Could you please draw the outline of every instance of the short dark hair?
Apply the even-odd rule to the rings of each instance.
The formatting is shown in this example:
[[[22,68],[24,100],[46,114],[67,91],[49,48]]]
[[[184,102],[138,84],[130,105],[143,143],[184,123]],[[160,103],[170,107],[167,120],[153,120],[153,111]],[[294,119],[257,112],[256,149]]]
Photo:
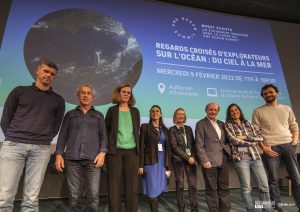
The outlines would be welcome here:
[[[261,89],[261,95],[263,98],[263,91],[269,88],[273,88],[277,94],[278,92],[279,94],[279,90],[275,85],[271,84],[268,84],[264,85]]]
[[[38,66],[41,67],[43,65],[45,65],[56,70],[58,73],[58,66],[53,62],[49,60],[42,60],[41,64]]]
[[[133,94],[132,87],[131,88],[130,84],[121,84],[112,91],[112,103],[117,104],[121,103],[120,102],[120,93],[121,89],[123,89],[125,87],[129,87],[131,90],[131,95],[129,100],[128,103],[129,106],[134,106],[136,102],[136,101]]]
[[[233,103],[229,105],[227,109],[226,116],[226,124],[227,122],[232,123],[233,121],[233,120],[230,114],[230,111],[232,107],[236,106],[240,112],[240,121],[242,122],[246,121],[246,120],[243,113],[241,109],[237,104]]]

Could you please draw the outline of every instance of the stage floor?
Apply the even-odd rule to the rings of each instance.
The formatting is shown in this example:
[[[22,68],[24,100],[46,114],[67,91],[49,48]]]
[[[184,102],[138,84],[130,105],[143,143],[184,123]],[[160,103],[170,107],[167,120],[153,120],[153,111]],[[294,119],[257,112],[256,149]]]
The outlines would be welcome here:
[[[40,212],[68,212],[68,199],[45,199],[40,201]],[[159,201],[159,212],[177,212],[175,193],[174,191],[162,194]],[[242,197],[241,199],[240,189],[230,189],[230,191],[232,202],[231,212],[243,212],[246,210],[243,206]],[[282,201],[286,206],[283,208],[285,212],[293,212],[298,211],[294,203],[293,198],[288,196],[288,187],[281,187],[281,191]],[[208,211],[207,205],[205,199],[204,190],[199,190],[198,193],[198,199],[199,211]],[[146,212],[150,211],[148,205],[148,200],[142,193],[139,197],[139,212]],[[99,212],[108,212],[107,205],[107,196],[101,196],[99,208]],[[188,194],[189,193],[185,192],[186,211],[190,211],[188,199]],[[20,211],[20,201],[16,201],[14,210],[12,211],[16,212]],[[254,201],[258,199],[258,193],[255,187],[252,192],[253,197]],[[123,204],[123,209],[122,211],[125,211]]]

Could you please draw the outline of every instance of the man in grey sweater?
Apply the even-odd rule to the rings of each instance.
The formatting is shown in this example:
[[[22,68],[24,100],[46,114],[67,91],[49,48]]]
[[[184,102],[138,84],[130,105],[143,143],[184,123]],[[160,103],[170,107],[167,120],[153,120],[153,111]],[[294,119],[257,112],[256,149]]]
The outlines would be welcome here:
[[[299,129],[293,112],[289,106],[280,104],[277,101],[279,91],[277,87],[272,84],[268,84],[261,88],[261,95],[265,100],[266,104],[254,110],[252,119],[253,125],[259,129],[264,139],[263,143],[261,144],[261,148],[263,151],[263,159],[268,177],[271,198],[274,203],[275,210],[279,211],[283,211],[281,205],[282,205],[278,183],[280,161],[282,158],[285,163],[289,176],[292,181],[293,195],[297,207],[300,208],[300,183],[299,166],[297,161],[296,146],[298,142],[299,133]]]

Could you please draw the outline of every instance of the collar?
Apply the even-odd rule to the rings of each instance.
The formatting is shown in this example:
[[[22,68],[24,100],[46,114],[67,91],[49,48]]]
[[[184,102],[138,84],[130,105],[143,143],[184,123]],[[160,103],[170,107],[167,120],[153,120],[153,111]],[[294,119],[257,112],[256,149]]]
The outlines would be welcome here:
[[[53,91],[52,92],[52,87],[51,87],[47,90],[42,90],[38,88],[35,84],[35,83],[36,82],[32,83],[32,87],[35,91],[39,91],[43,92],[52,93]]]
[[[157,128],[154,126],[152,120],[149,124],[151,130],[154,132],[159,134],[160,132],[161,129],[162,131],[162,127]],[[160,130],[157,130],[158,129]]]
[[[175,125],[177,129],[182,128],[186,127],[185,126],[183,123],[183,126],[179,126],[175,124]]]
[[[206,118],[210,121],[214,123],[217,123],[217,119],[214,120],[210,119],[207,115]]]
[[[79,105],[74,109],[81,111],[83,111],[80,109],[80,105]],[[91,110],[95,110],[94,106],[91,106],[90,110],[89,111]]]

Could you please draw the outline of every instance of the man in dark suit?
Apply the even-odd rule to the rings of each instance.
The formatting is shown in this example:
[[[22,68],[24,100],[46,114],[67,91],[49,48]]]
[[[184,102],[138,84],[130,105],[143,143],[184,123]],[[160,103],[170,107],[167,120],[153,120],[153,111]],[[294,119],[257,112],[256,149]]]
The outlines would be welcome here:
[[[210,103],[206,105],[205,109],[207,116],[203,119],[197,122],[195,130],[195,141],[197,156],[202,167],[202,171],[205,182],[206,192],[206,199],[208,207],[211,212],[229,212],[231,203],[228,187],[229,181],[229,176],[228,159],[230,156],[230,149],[228,141],[226,143],[224,124],[222,121],[217,120],[217,115],[220,110],[219,104],[214,103]]]

